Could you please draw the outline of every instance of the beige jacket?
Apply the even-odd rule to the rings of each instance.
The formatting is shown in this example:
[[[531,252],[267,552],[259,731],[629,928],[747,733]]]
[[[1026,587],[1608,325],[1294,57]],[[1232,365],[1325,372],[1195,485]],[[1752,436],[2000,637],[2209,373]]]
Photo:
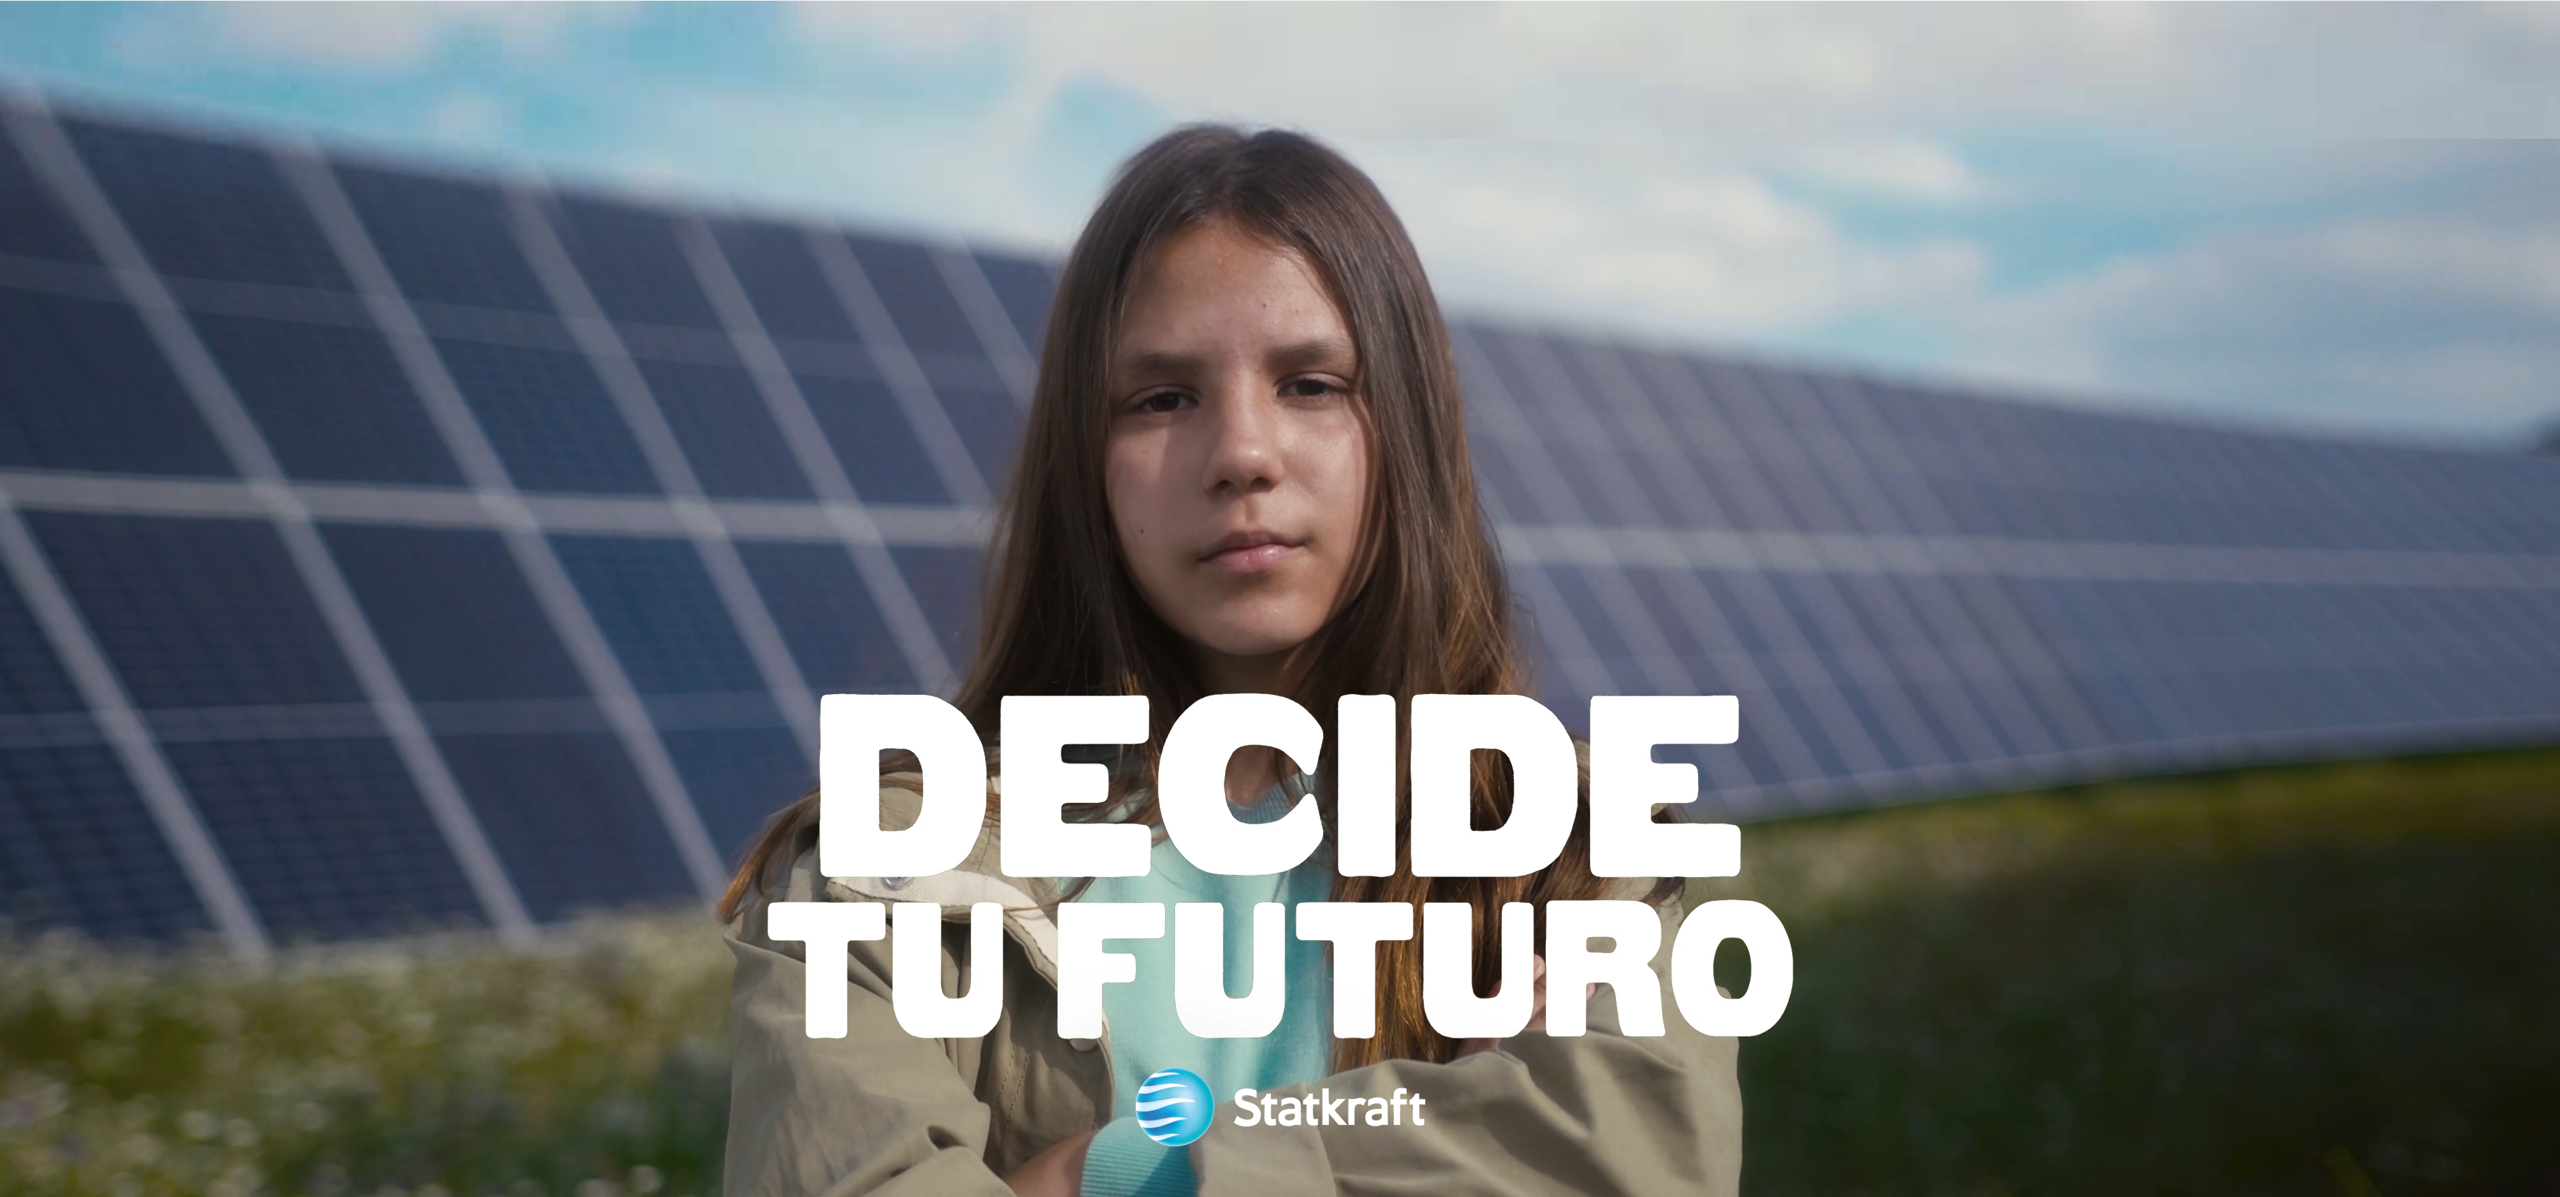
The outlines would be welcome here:
[[[766,895],[750,899],[724,931],[735,958],[736,1042],[724,1185],[728,1197],[889,1194],[1010,1196],[1001,1176],[1045,1147],[1108,1121],[1114,1085],[1108,1040],[1062,1040],[1056,1032],[1055,924],[1038,908],[1007,915],[1004,1014],[985,1038],[942,1040],[911,1037],[892,1014],[889,939],[851,945],[847,1037],[806,1037],[803,945],[765,935],[765,905],[771,901],[941,902],[945,915],[941,981],[947,994],[968,990],[968,904],[988,900],[1022,908],[1056,899],[1052,883],[1001,875],[996,829],[990,824],[970,858],[951,872],[920,878],[826,878],[817,871],[814,819],[799,828],[788,878]],[[1585,1036],[1556,1038],[1532,1031],[1448,1064],[1396,1059],[1273,1092],[1286,1097],[1322,1087],[1339,1096],[1388,1096],[1400,1087],[1428,1098],[1427,1125],[1234,1127],[1225,1095],[1211,1130],[1189,1147],[1204,1197],[1360,1194],[1735,1194],[1742,1139],[1736,1039],[1700,1035],[1671,1007],[1668,962],[1679,912],[1673,905],[1654,966],[1663,976],[1666,1036],[1621,1036],[1612,987],[1592,998]],[[883,822],[896,826],[913,816],[915,791],[883,786]]]

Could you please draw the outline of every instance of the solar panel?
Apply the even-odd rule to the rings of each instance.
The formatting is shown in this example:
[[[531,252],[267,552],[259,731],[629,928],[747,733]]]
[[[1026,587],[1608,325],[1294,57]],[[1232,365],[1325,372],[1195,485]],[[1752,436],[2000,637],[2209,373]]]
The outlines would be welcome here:
[[[608,733],[519,732],[439,735],[437,741],[510,878],[535,920],[555,920],[584,909],[675,898],[692,893],[680,855],[645,794],[645,786],[620,740]]]
[[[113,753],[101,744],[0,747],[0,864],[0,898],[6,918],[22,927],[68,926],[107,940],[181,938],[213,929],[179,865],[150,818]]]
[[[96,262],[96,255],[81,236],[72,217],[58,197],[42,184],[15,146],[0,144],[0,255],[90,263]]]
[[[725,498],[809,501],[816,496],[793,459],[790,446],[757,394],[755,383],[746,371],[734,367],[647,360],[636,363],[646,384],[675,435],[704,493]]]
[[[569,655],[498,535],[488,530],[368,524],[330,524],[323,528],[328,547],[410,695],[421,703],[498,703],[528,700],[584,698],[588,693]]]
[[[1022,423],[1021,411],[1012,395],[992,385],[970,386],[945,385],[934,388],[981,478],[998,482],[1010,473]]]
[[[716,329],[723,327],[677,243],[672,223],[664,213],[590,195],[565,194],[543,207],[578,272],[607,316],[618,322]]]
[[[46,643],[43,632],[14,589],[0,591],[0,720],[11,721],[0,725],[12,730],[0,733],[0,744],[44,741],[45,717],[68,712],[84,729],[87,722],[84,703],[53,649]]]
[[[554,309],[512,238],[503,195],[492,185],[341,162],[331,170],[378,252],[406,295],[420,302],[459,305],[505,312],[551,314]]]
[[[809,694],[949,688],[975,649],[985,502],[1009,470],[1058,275],[1051,261],[863,231],[678,209],[592,189],[440,173],[7,100],[0,170],[0,551],[0,915],[122,939],[227,932],[240,942],[504,921],[512,902],[543,923],[595,906],[704,896],[763,819],[810,785]],[[1466,320],[1454,329],[1481,498],[1499,527],[1541,694],[1575,727],[1592,693],[1736,693],[1742,740],[1664,752],[1701,766],[1708,810],[1752,819],[2008,785],[2343,753],[2553,740],[2560,718],[2560,462],[2229,429]],[[235,394],[298,507],[241,481],[207,419]],[[93,712],[84,697],[137,709],[140,739]],[[164,293],[184,322],[149,324],[130,305]],[[169,354],[198,341],[210,370],[178,371]],[[237,877],[237,902],[203,879],[206,861]],[[476,851],[505,893],[468,880]]]
[[[767,334],[776,339],[852,344],[860,337],[820,266],[811,255],[807,229],[761,221],[725,220],[713,224],[713,234],[723,260],[742,288]]]
[[[692,545],[679,540],[610,536],[554,536],[553,546],[638,691],[643,695],[762,692],[764,683]]]
[[[571,350],[438,337],[434,347],[517,489],[567,492],[653,494],[660,489],[633,431],[617,412],[593,366],[581,353]]]
[[[421,848],[441,841],[389,740],[378,737],[177,742],[164,749],[262,921],[277,939],[378,934],[481,921],[477,903],[451,854]]]
[[[914,693],[921,683],[892,640],[851,556],[835,544],[770,542],[739,545],[739,553],[809,683],[823,692]]]
[[[770,727],[665,728],[662,732],[672,757],[702,813],[708,831],[724,860],[735,860],[782,804],[815,786],[815,766],[786,728]]]
[[[131,309],[121,302],[0,287],[0,358],[9,364],[0,373],[0,466],[126,474],[229,475],[231,465]]]
[[[981,357],[987,352],[978,333],[951,290],[929,247],[914,243],[856,234],[845,238],[874,291],[878,294],[908,351],[920,356],[949,355],[967,358]]]
[[[1050,305],[1057,286],[1054,271],[1048,264],[1022,258],[981,252],[974,255],[977,265],[1009,319],[1021,343],[1034,356],[1043,346]]]
[[[404,379],[381,335],[371,329],[200,312],[191,317],[197,333],[252,416],[287,476],[310,480],[459,487],[463,478]]]
[[[963,667],[972,654],[978,627],[982,553],[977,549],[927,545],[893,547],[892,554],[901,575],[921,607],[946,653]]]
[[[270,157],[256,149],[133,126],[66,117],[59,124],[88,172],[158,271],[170,276],[299,287],[348,290],[347,277],[307,212],[294,198]]]
[[[951,494],[933,468],[906,416],[886,384],[872,379],[850,379],[800,373],[796,383],[858,495],[866,502],[943,506],[951,502]]]
[[[26,520],[137,708],[219,708],[362,702],[364,696],[272,528],[251,521],[31,512]]]

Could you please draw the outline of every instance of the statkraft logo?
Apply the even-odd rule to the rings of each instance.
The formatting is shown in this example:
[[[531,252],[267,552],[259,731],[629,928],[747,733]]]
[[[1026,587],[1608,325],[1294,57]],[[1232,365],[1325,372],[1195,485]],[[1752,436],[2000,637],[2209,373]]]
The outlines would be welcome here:
[[[1247,1088],[1237,1090],[1233,1098],[1238,1111],[1232,1123],[1239,1127],[1268,1126],[1320,1126],[1337,1125],[1404,1126],[1409,1112],[1411,1126],[1424,1127],[1425,1097],[1398,1086],[1391,1097],[1333,1097],[1329,1087],[1297,1097],[1284,1097]]]
[[[1171,1147],[1185,1146],[1199,1139],[1210,1126],[1215,1104],[1206,1082],[1199,1075],[1182,1068],[1165,1068],[1150,1075],[1137,1089],[1134,1110],[1139,1126],[1154,1142]]]

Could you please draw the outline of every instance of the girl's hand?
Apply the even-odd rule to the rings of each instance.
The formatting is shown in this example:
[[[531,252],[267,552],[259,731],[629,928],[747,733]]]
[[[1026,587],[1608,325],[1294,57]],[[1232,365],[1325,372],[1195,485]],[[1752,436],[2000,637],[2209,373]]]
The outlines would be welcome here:
[[[1018,1197],[1079,1197],[1082,1171],[1090,1142],[1096,1131],[1087,1131],[1062,1140],[1025,1161],[1003,1179]]]
[[[1522,1031],[1545,1030],[1546,990],[1545,984],[1546,968],[1542,956],[1533,956],[1533,1012]],[[1481,1052],[1493,1050],[1498,1044],[1498,1040],[1487,1038],[1463,1040],[1454,1059]],[[1585,987],[1586,1002],[1596,991],[1596,983],[1587,983]]]

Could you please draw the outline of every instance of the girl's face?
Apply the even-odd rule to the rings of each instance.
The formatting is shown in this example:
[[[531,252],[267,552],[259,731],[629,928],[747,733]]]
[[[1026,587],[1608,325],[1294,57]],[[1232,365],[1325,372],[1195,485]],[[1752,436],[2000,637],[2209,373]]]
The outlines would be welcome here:
[[[1141,265],[1108,368],[1111,423],[1106,450],[1106,498],[1131,575],[1152,608],[1192,645],[1205,682],[1218,691],[1270,689],[1285,655],[1320,629],[1351,573],[1369,497],[1370,436],[1356,386],[1358,366],[1349,329],[1311,268],[1295,253],[1257,240],[1214,219],[1172,236]]]

